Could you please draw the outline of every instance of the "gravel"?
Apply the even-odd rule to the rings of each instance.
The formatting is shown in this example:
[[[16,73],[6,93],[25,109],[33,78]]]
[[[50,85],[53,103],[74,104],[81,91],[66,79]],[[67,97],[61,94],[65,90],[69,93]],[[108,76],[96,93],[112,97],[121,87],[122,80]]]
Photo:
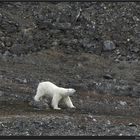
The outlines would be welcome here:
[[[106,135],[131,136],[140,135],[140,99],[139,85],[140,81],[140,57],[139,18],[140,4],[136,2],[85,2],[87,3],[79,2],[74,3],[70,2],[2,2],[0,5],[0,81],[0,107],[1,111],[0,118],[0,135],[23,135],[27,136],[64,135],[85,135],[102,136]],[[76,109],[69,109],[61,102],[62,111],[54,111],[50,106],[50,102],[45,99],[41,102],[36,103],[33,99],[36,92],[36,88],[39,82],[48,80],[58,85],[64,87],[71,87],[76,89],[77,93],[71,97]]]

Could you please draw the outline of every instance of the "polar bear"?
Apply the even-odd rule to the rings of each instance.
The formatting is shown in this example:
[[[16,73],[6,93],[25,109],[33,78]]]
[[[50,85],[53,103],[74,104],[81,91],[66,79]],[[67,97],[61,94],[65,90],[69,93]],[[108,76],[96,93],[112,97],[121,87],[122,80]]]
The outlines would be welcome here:
[[[59,110],[62,109],[58,107],[59,101],[62,100],[63,100],[66,105],[71,108],[76,108],[73,104],[69,96],[73,95],[76,91],[75,89],[69,88],[65,88],[59,87],[52,83],[48,81],[44,82],[39,83],[37,90],[37,92],[34,98],[35,101],[39,101],[41,100],[43,96],[45,96],[52,99],[51,105],[53,108],[54,109]]]

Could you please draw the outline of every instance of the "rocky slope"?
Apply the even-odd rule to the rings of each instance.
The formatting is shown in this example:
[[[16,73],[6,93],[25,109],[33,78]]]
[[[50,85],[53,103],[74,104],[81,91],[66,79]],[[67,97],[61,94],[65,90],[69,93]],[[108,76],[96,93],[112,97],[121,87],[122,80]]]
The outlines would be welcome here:
[[[94,2],[56,2],[52,3],[46,2],[0,2],[0,91],[0,135],[89,135],[140,135],[140,98],[140,51],[139,40],[140,18],[139,14],[140,8],[140,4],[136,2],[106,2],[102,3]],[[32,100],[39,82],[48,80],[62,87],[73,87],[78,91],[72,98],[73,103],[78,108],[74,109],[67,109],[63,103],[60,104],[62,111],[53,111],[44,99],[44,103],[37,103]]]

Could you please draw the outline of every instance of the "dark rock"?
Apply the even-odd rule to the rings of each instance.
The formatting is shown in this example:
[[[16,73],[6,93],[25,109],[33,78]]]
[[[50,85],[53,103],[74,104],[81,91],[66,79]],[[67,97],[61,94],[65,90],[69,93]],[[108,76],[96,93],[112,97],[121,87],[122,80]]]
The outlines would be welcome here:
[[[131,96],[133,95],[133,89],[132,91],[133,88],[131,86],[127,85],[117,85],[114,87],[114,91],[113,94],[118,95]]]
[[[0,51],[0,58],[4,57],[3,56],[3,55]]]
[[[138,53],[140,50],[139,48],[134,47],[133,51],[136,53]]]
[[[27,83],[27,79],[23,79],[25,80],[18,78],[16,78],[14,79],[20,83],[22,83],[26,84]]]
[[[5,37],[3,35],[0,39],[3,43],[5,41]]]
[[[118,50],[116,50],[116,54],[119,55],[120,55],[120,51]]]
[[[113,77],[109,74],[107,74],[102,76],[106,79],[113,79]]]
[[[71,31],[71,23],[58,23],[57,25],[56,23],[56,28],[60,30],[69,30],[70,29]]]
[[[3,37],[4,35],[4,34],[1,30],[0,32],[0,37]]]
[[[3,42],[1,40],[0,42],[0,50],[3,50],[5,46]]]
[[[118,55],[119,60],[121,57],[121,55]]]
[[[47,104],[49,104],[47,100],[43,100],[39,102],[34,101],[30,101],[29,105],[33,106],[35,110],[43,110],[50,109],[50,106]]]
[[[29,50],[26,45],[20,44],[13,44],[10,49],[10,50],[12,53],[17,55],[26,54]]]
[[[136,124],[130,123],[129,122],[128,126],[134,127],[138,126]]]
[[[1,25],[2,30],[7,33],[13,33],[18,31],[18,27],[17,24],[11,21],[9,21],[3,20],[3,21]]]
[[[4,51],[6,52],[2,55],[5,56],[11,56],[11,53],[8,51]]]
[[[7,37],[5,37],[4,42],[5,46],[10,47],[12,45],[11,38]]]
[[[103,50],[106,51],[111,51],[115,49],[116,48],[115,44],[111,41],[110,40],[106,40],[105,42],[104,40]]]
[[[0,91],[0,96],[3,96],[4,95],[3,91]]]
[[[95,52],[96,49],[97,51],[96,44],[95,43],[91,41],[87,38],[86,38],[82,40],[80,40],[80,43],[83,49],[87,52]]]
[[[135,140],[140,140],[140,137],[138,135],[137,137],[136,135]]]
[[[133,87],[133,92],[132,96],[135,97],[139,97],[140,95],[140,85]]]

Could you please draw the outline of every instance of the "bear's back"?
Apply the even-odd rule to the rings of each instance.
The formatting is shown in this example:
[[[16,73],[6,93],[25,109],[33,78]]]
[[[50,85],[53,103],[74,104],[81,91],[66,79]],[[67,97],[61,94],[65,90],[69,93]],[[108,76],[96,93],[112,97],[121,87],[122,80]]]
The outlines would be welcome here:
[[[44,82],[39,83],[39,87],[44,90],[44,92],[48,95],[52,97],[56,92],[58,88],[59,87],[54,84],[48,81]]]

